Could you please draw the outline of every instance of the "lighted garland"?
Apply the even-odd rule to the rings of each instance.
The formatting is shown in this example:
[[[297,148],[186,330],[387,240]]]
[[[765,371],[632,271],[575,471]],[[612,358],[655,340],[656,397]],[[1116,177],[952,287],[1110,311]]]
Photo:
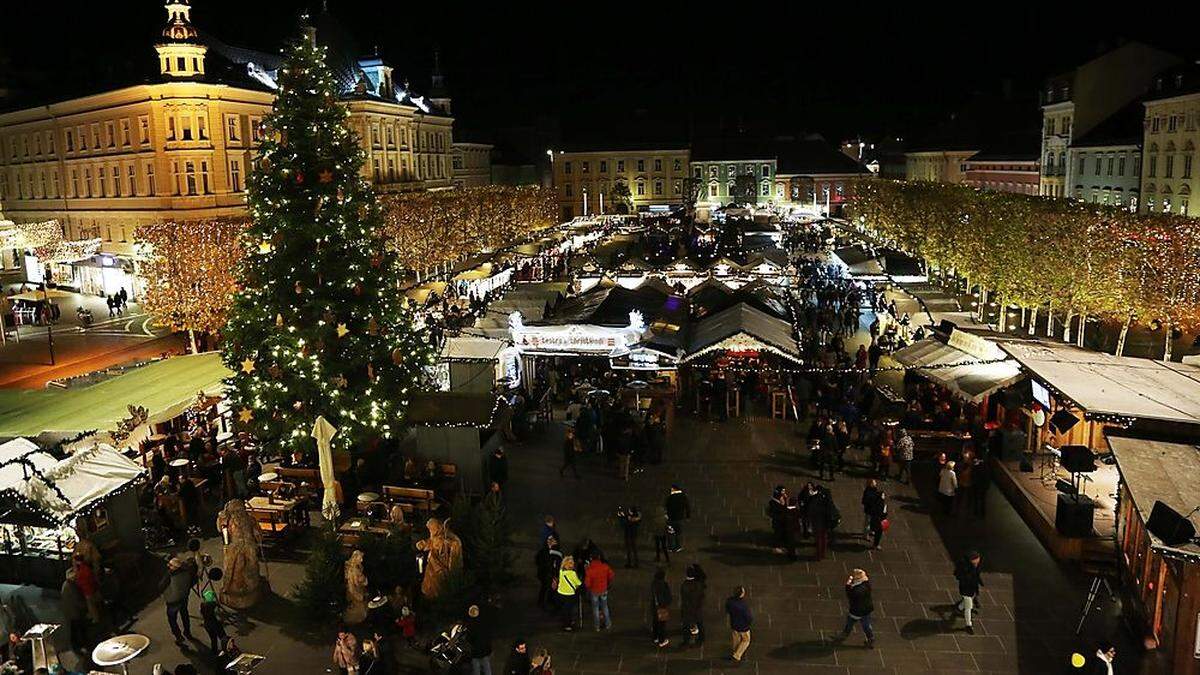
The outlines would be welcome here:
[[[237,289],[236,272],[245,252],[242,237],[248,224],[245,219],[192,222],[166,222],[140,226],[134,236],[148,258],[141,268],[148,285],[143,307],[161,324],[176,330],[192,330],[205,333],[219,331],[225,325],[232,296]]]

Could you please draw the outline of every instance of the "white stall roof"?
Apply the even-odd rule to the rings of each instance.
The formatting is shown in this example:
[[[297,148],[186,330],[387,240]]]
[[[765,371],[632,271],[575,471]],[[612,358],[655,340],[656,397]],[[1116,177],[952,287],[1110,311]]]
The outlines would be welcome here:
[[[450,361],[459,360],[497,360],[499,353],[508,345],[504,341],[495,339],[478,337],[451,337],[446,340],[441,352],[441,359]]]
[[[0,468],[0,492],[12,492],[33,503],[42,514],[61,523],[105,497],[124,488],[144,474],[144,469],[108,445],[101,444],[60,460],[42,451],[31,453],[26,458],[35,468],[22,467],[19,463]]]
[[[926,338],[893,353],[891,357],[903,366],[917,369],[917,373],[945,387],[968,401],[977,402],[987,395],[1020,379],[1023,375],[1017,362],[1011,359],[996,362],[955,348],[935,338]]]
[[[1040,343],[1002,343],[1001,347],[1037,378],[1061,392],[1088,413],[1193,424],[1200,424],[1200,367],[1178,363],[1130,357],[1119,357],[1069,346]]]

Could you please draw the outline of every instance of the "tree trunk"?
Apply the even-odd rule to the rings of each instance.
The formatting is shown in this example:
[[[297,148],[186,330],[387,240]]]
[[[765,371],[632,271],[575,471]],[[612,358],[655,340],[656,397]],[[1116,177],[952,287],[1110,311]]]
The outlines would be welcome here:
[[[980,290],[977,306],[978,310],[978,314],[977,321],[983,322],[985,315],[987,299],[988,294],[987,290],[981,287]]]
[[[1077,333],[1077,341],[1076,343],[1078,347],[1083,348],[1084,346],[1087,316],[1085,313],[1079,315],[1079,321]]]
[[[1164,344],[1164,352],[1163,361],[1168,362],[1172,360],[1172,350],[1173,346],[1172,331],[1172,326],[1169,324],[1164,324],[1165,333]]]
[[[1007,331],[1008,324],[1007,315],[1008,315],[1006,302],[1000,301],[998,302],[999,310],[998,320],[997,323],[999,332],[1003,333]]]
[[[189,328],[188,333],[189,341],[190,353],[194,354],[198,353],[197,343],[196,338],[195,331]]]
[[[1069,310],[1068,309],[1064,322],[1062,337],[1062,341],[1066,343],[1071,343],[1071,322],[1074,315],[1073,311]]]
[[[1038,307],[1036,306],[1030,310],[1030,315],[1028,325],[1028,335],[1033,336],[1035,335],[1038,313]]]
[[[1045,333],[1045,337],[1052,337],[1053,333],[1053,309],[1051,305],[1047,311],[1047,325]]]
[[[1115,353],[1116,356],[1122,356],[1124,351],[1129,330],[1131,326],[1133,315],[1129,312],[1121,328]]]
[[[1021,316],[1020,323],[1020,327],[1025,327],[1028,319],[1028,308],[1023,306],[1020,309]]]

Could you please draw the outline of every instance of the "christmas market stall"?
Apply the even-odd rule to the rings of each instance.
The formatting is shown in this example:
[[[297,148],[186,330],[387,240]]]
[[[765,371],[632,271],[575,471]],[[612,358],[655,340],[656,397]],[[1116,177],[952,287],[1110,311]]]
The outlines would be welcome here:
[[[1121,581],[1120,586],[1126,618],[1141,631],[1144,645],[1159,650],[1175,675],[1197,675],[1200,671],[1200,661],[1195,658],[1200,617],[1200,547],[1194,537],[1195,528],[1200,524],[1196,509],[1200,504],[1200,447],[1194,434],[1190,442],[1173,442],[1110,434],[1108,441],[1120,475],[1117,530]]]
[[[473,493],[482,492],[486,486],[485,460],[500,444],[502,427],[507,424],[505,400],[490,393],[454,392],[422,392],[412,396],[408,419],[415,444],[416,459],[420,466],[432,462],[454,483],[450,487]]]
[[[482,393],[492,393],[501,380],[508,382],[519,379],[517,358],[505,359],[508,343],[493,338],[463,336],[447,338],[439,356],[439,377],[443,390]]]
[[[1109,433],[1170,435],[1188,432],[1200,423],[1200,367],[1178,363],[1109,355],[1059,343],[1039,342],[1000,342],[1001,349],[1013,357],[1029,376],[1028,392],[1006,392],[1007,407],[1024,417],[1026,441],[1018,470],[1012,457],[1006,457],[997,481],[1047,547],[1061,559],[1083,559],[1099,542],[1111,537],[1116,526],[1115,495],[1119,476],[1106,437]]]
[[[108,445],[98,444],[83,448],[61,459],[23,438],[13,440],[0,447],[0,536],[3,540],[0,556],[0,580],[9,583],[25,583],[58,588],[81,536],[99,548],[109,560],[128,558],[120,554],[140,554],[143,550],[142,526],[135,487],[145,475],[144,469]]]
[[[681,364],[690,366],[684,380],[684,392],[694,392],[697,409],[708,410],[714,405],[732,415],[740,415],[744,407],[743,395],[765,396],[770,402],[773,415],[786,416],[789,403],[786,378],[781,375],[783,371],[803,364],[800,349],[791,323],[754,307],[747,302],[739,302],[733,306],[710,315],[691,326]]]
[[[856,244],[835,249],[831,255],[831,260],[836,264],[849,276],[853,278],[868,281],[884,281],[887,277],[879,258],[873,253],[860,244]]]

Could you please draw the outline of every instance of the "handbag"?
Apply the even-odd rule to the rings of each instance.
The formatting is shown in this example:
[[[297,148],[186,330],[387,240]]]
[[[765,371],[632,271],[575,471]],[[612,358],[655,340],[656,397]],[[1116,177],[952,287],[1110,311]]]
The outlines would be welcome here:
[[[884,518],[881,522],[881,531],[886,532],[890,529],[890,521],[888,518]]]

